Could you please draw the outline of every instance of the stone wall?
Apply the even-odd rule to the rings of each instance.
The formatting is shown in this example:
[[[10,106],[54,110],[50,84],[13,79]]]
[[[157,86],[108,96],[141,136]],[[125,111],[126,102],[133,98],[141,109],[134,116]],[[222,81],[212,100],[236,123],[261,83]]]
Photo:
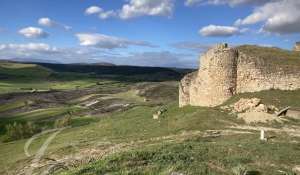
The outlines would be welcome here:
[[[271,70],[267,62],[263,59],[250,57],[238,50],[233,48],[229,48],[226,44],[220,44],[210,50],[201,57],[200,69],[196,72],[188,75],[181,80],[179,91],[179,106],[181,107],[186,105],[199,106],[216,106],[221,104],[234,95],[234,94],[246,92],[254,92],[264,90],[273,89],[292,90],[300,88],[300,70],[296,71],[287,71],[281,67],[283,65],[273,66]],[[299,63],[300,65],[300,58]]]
[[[300,51],[300,42],[296,42],[296,43],[293,50],[296,51]]]

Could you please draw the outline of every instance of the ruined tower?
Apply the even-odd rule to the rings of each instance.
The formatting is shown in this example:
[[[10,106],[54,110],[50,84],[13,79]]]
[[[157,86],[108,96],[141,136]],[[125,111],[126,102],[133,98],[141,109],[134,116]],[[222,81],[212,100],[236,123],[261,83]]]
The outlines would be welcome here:
[[[293,50],[296,51],[300,51],[300,42],[296,42],[294,47]]]
[[[245,54],[240,48],[231,48],[226,44],[219,44],[214,47],[201,56],[199,71],[191,73],[185,76],[181,81],[179,87],[179,106],[182,107],[187,105],[198,106],[215,106],[220,105],[223,103],[235,94],[247,92],[253,92],[270,89],[293,90],[300,88],[300,59],[293,59],[293,64],[288,65],[284,65],[284,58],[279,58],[283,60],[277,62],[277,58],[266,59],[258,56]],[[260,48],[256,46],[245,46],[248,48]],[[274,49],[272,50],[268,50],[267,53],[277,52]],[[269,48],[261,48],[261,51],[267,50]]]

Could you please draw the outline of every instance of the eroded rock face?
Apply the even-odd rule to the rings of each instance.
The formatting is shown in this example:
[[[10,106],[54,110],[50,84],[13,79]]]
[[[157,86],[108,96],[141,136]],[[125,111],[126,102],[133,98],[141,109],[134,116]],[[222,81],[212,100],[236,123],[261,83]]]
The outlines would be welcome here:
[[[270,69],[267,62],[263,59],[251,57],[234,48],[230,48],[225,44],[219,44],[205,53],[201,58],[200,69],[196,72],[187,75],[181,80],[179,90],[179,106],[182,107],[187,105],[198,106],[217,106],[221,104],[237,93],[252,92],[271,89],[292,90],[300,88],[300,70],[296,73],[293,71],[286,72],[280,68],[280,66]]]

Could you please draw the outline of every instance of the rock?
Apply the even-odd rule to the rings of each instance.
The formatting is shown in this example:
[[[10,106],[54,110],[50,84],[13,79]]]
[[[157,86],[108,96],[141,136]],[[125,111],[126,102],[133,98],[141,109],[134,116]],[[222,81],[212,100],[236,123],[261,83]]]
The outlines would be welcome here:
[[[166,109],[162,109],[158,110],[154,115],[153,113],[153,119],[158,119],[163,113],[167,111]]]
[[[290,90],[294,90],[300,88],[300,70],[295,68],[286,69],[282,69],[279,67],[284,65],[269,66],[266,62],[265,58],[260,57],[250,56],[247,51],[242,49],[241,47],[237,48],[231,48],[226,44],[220,44],[208,50],[204,55],[201,56],[199,70],[187,75],[180,81],[179,88],[179,106],[182,107],[187,105],[198,106],[206,106],[211,107],[220,105],[231,97],[236,94],[248,92],[254,92],[271,89]],[[252,49],[249,45],[248,48]]]
[[[268,123],[273,121],[282,122],[282,120],[275,115],[274,114],[270,114],[263,112],[245,112],[247,113],[242,113],[238,114],[238,118],[241,119],[243,119],[247,124],[254,123]]]
[[[295,173],[297,174],[295,175],[300,175],[300,165],[297,165],[293,167],[292,171]]]
[[[153,119],[157,120],[158,118],[159,120],[159,115],[157,114],[153,114]]]
[[[268,111],[271,111],[275,113],[279,111],[279,110],[276,106],[272,105],[269,105],[268,107],[267,105]]]
[[[267,106],[263,104],[260,104],[252,110],[255,112],[263,112],[267,113],[268,111],[268,107]]]
[[[240,100],[233,105],[233,109],[234,111],[239,113],[241,112],[250,111],[254,111],[257,106],[257,109],[258,107],[257,112],[263,112],[259,110],[264,110],[261,108],[265,108],[265,106],[260,105],[261,100],[257,98],[246,99],[242,98]]]

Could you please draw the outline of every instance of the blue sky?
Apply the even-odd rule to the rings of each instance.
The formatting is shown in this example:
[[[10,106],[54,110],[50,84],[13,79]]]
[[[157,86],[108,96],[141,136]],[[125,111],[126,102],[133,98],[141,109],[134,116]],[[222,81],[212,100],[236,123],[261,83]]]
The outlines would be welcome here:
[[[81,63],[110,62],[115,64],[130,65],[174,67],[197,67],[199,55],[214,44],[227,41],[230,45],[252,44],[279,47],[287,49],[291,49],[296,41],[300,40],[299,36],[300,28],[300,2],[296,0],[70,0],[66,1],[58,0],[0,0],[0,59],[8,59],[21,58],[27,60],[35,59],[65,63]]]

